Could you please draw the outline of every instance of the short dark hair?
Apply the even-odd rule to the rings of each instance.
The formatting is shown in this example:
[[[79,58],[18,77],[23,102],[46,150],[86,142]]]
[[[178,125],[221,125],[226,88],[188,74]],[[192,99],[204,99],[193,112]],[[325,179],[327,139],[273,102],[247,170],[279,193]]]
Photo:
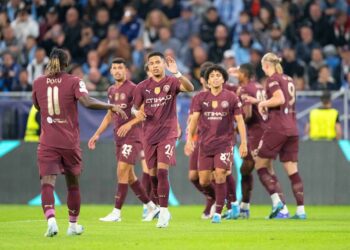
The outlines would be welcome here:
[[[255,75],[255,71],[253,65],[249,63],[245,63],[245,64],[240,65],[239,70],[249,79],[250,79]]]
[[[322,103],[327,103],[331,101],[331,92],[328,90],[324,91],[323,90],[322,97],[321,95],[320,99]]]
[[[217,71],[221,73],[224,79],[224,81],[225,83],[228,79],[228,74],[226,70],[222,67],[220,65],[214,64],[215,65],[211,66],[206,70],[205,75],[205,80],[208,81],[209,77],[209,76],[213,71]]]
[[[202,64],[201,63],[200,70],[200,77],[203,77],[204,79],[205,75],[205,74],[208,68],[214,65],[214,63],[212,62],[206,62]]]
[[[159,52],[155,51],[157,52],[152,52],[148,54],[147,58],[147,62],[150,58],[157,56],[162,57],[160,58],[165,59],[165,57],[163,53]]]
[[[112,66],[114,64],[124,64],[125,67],[127,67],[127,63],[125,59],[120,57],[116,57],[118,58],[114,58],[112,61],[110,66]]]

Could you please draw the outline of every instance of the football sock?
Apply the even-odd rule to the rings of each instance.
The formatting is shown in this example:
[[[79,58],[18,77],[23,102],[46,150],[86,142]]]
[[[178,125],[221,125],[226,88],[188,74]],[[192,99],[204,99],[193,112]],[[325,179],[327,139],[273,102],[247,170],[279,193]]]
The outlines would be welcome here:
[[[200,184],[199,179],[195,179],[197,180],[191,180],[191,182],[199,192],[203,193],[203,189],[201,185]]]
[[[206,215],[209,215],[210,213],[211,208],[214,203],[215,203],[215,199],[211,198],[212,197],[207,196],[205,209],[204,209],[203,213]]]
[[[73,186],[68,188],[67,203],[69,215],[69,222],[75,223],[76,222],[77,222],[80,211],[80,207],[81,201],[79,186]]]
[[[158,169],[158,175],[157,173],[158,179],[158,189],[159,203],[160,207],[168,207],[168,202],[170,186],[169,185],[168,174],[168,170],[166,169]]]
[[[217,183],[215,186],[216,204],[216,213],[221,214],[225,201],[226,194],[226,190],[227,184],[225,183]]]
[[[147,173],[143,173],[142,176],[142,181],[141,179],[142,185],[143,187],[146,192],[146,193],[149,197],[151,193],[151,178],[149,174]]]
[[[151,198],[152,200],[155,204],[159,204],[159,200],[158,193],[157,188],[158,190],[158,177],[156,176],[150,176],[151,182]]]
[[[202,186],[203,192],[207,198],[209,197],[213,199],[214,201],[215,199],[215,185],[212,183],[211,183],[207,186]]]
[[[226,187],[227,193],[227,197],[226,195],[227,203],[227,208],[230,209],[231,209],[231,202],[235,202],[236,200],[236,184],[234,179],[231,173],[230,175],[226,176],[226,181],[227,189]]]
[[[139,180],[137,180],[129,186],[131,187],[131,188],[137,197],[143,204],[147,204],[150,200],[141,184]]]
[[[44,214],[47,220],[48,219],[52,217],[55,217],[55,209],[54,205],[55,203],[54,196],[53,191],[54,193],[54,186],[50,184],[42,184],[41,189],[41,195],[42,207]]]
[[[251,174],[247,175],[242,175],[241,185],[242,189],[242,202],[247,203],[249,203],[251,198],[251,194],[253,186],[253,175]]]
[[[120,209],[121,209],[127,195],[128,188],[128,184],[124,183],[118,183],[117,190],[115,198],[115,208]]]
[[[293,193],[298,207],[304,205],[304,196],[303,183],[298,172],[295,173],[289,176],[291,182]]]
[[[282,188],[280,184],[276,175],[272,175],[272,177],[275,182],[275,187],[276,191],[280,197],[281,201],[285,204],[285,197],[283,193]]]
[[[257,173],[261,182],[270,195],[277,193],[276,191],[275,182],[273,178],[269,173],[266,167],[264,167],[257,170]]]

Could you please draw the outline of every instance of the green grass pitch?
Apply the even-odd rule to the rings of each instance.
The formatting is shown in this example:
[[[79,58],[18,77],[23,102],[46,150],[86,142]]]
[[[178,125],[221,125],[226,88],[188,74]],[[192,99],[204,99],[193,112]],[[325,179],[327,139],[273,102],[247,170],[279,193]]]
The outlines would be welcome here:
[[[265,220],[264,218],[269,212],[269,206],[253,206],[251,210],[252,215],[249,220],[224,221],[220,224],[211,224],[210,221],[200,220],[200,216],[202,207],[192,206],[170,207],[172,218],[169,228],[159,229],[155,227],[156,221],[149,223],[140,222],[142,206],[124,206],[122,213],[122,222],[116,223],[107,223],[99,222],[98,218],[104,216],[111,211],[113,206],[83,205],[81,211],[80,222],[85,228],[84,235],[72,237],[66,236],[67,223],[67,210],[65,206],[58,206],[56,213],[60,232],[55,238],[45,238],[46,224],[40,207],[31,207],[23,205],[0,205],[0,249],[46,249],[75,249],[79,250],[92,249],[153,249],[175,249],[179,250],[192,249],[198,250],[205,249],[252,249],[256,250],[267,249],[338,249],[350,249],[350,206],[306,206],[308,217],[307,221],[279,220]],[[295,212],[295,207],[289,206],[290,212]]]

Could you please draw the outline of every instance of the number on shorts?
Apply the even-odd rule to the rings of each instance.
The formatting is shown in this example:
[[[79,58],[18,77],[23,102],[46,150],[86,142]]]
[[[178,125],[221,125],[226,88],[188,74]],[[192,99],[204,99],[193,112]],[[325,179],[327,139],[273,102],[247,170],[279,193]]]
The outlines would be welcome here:
[[[293,83],[294,82],[288,82],[288,92],[290,96],[289,105],[292,106],[295,102],[295,98],[296,92],[295,87]]]
[[[173,151],[174,147],[169,144],[168,144],[166,145],[165,146],[165,151],[166,149],[165,153],[169,159],[173,154]]]
[[[123,143],[122,149],[122,153],[125,158],[129,158],[127,157],[131,154],[132,150],[132,145],[124,144]]]
[[[59,90],[57,86],[52,87],[48,87],[47,90],[47,96],[48,108],[48,112],[50,116],[56,115],[60,115],[59,97]]]

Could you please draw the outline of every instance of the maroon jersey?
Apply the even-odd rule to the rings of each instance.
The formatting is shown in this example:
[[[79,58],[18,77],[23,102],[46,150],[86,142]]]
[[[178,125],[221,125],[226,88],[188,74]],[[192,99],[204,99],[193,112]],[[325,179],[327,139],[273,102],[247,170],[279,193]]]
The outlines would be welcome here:
[[[201,92],[195,100],[193,112],[200,112],[200,116],[198,124],[198,128],[200,132],[199,137],[199,143],[201,150],[204,154],[215,154],[230,146],[234,145],[234,116],[242,114],[241,107],[242,105],[237,96],[229,90],[224,89],[216,96],[209,91],[205,92]]]
[[[250,82],[246,85],[241,87],[240,94],[239,92],[239,97],[243,100],[245,95],[247,95],[255,98],[259,100],[260,101],[266,100],[266,93],[263,87],[259,84],[255,82]],[[265,114],[261,114],[258,109],[257,105],[252,105],[252,115],[250,119],[246,122],[248,133],[250,132],[248,131],[259,130],[264,129],[265,123],[267,119],[267,115]],[[246,105],[250,105],[250,104],[243,101],[243,106]]]
[[[134,96],[134,105],[139,108],[144,102],[144,109],[147,117],[144,123],[143,129],[145,141],[150,144],[156,144],[166,139],[173,139],[177,138],[177,122],[176,101],[176,97],[180,90],[180,82],[177,78],[170,76],[165,76],[161,81],[157,82],[152,79],[154,78],[147,79],[138,84]]]
[[[79,147],[80,141],[78,116],[77,105],[77,101],[80,97],[88,94],[85,84],[82,80],[77,77],[62,72],[54,77],[41,76],[34,81],[33,86],[32,98],[34,104],[40,107],[41,123],[41,127],[40,144],[53,147],[60,148],[70,149]]]
[[[239,85],[227,82],[223,85],[224,89],[226,89],[232,92],[237,93],[237,91],[239,87]]]
[[[295,85],[292,78],[286,75],[276,73],[267,79],[266,90],[267,98],[270,99],[275,91],[280,90],[282,91],[285,99],[285,103],[277,107],[269,108],[267,127],[270,129],[284,133],[289,136],[293,136],[298,135],[298,131],[297,124],[295,108],[296,95],[295,90]]]
[[[122,108],[128,117],[128,119],[124,119],[119,115],[114,113],[112,114],[115,127],[114,132],[115,140],[117,145],[121,145],[126,142],[141,141],[141,124],[136,125],[132,127],[125,137],[119,137],[117,134],[118,129],[124,124],[133,119],[133,117],[131,113],[131,109],[133,105],[133,100],[134,92],[136,88],[135,84],[128,80],[126,80],[123,84],[118,87],[114,85],[108,88],[108,99],[109,103],[117,105]]]

